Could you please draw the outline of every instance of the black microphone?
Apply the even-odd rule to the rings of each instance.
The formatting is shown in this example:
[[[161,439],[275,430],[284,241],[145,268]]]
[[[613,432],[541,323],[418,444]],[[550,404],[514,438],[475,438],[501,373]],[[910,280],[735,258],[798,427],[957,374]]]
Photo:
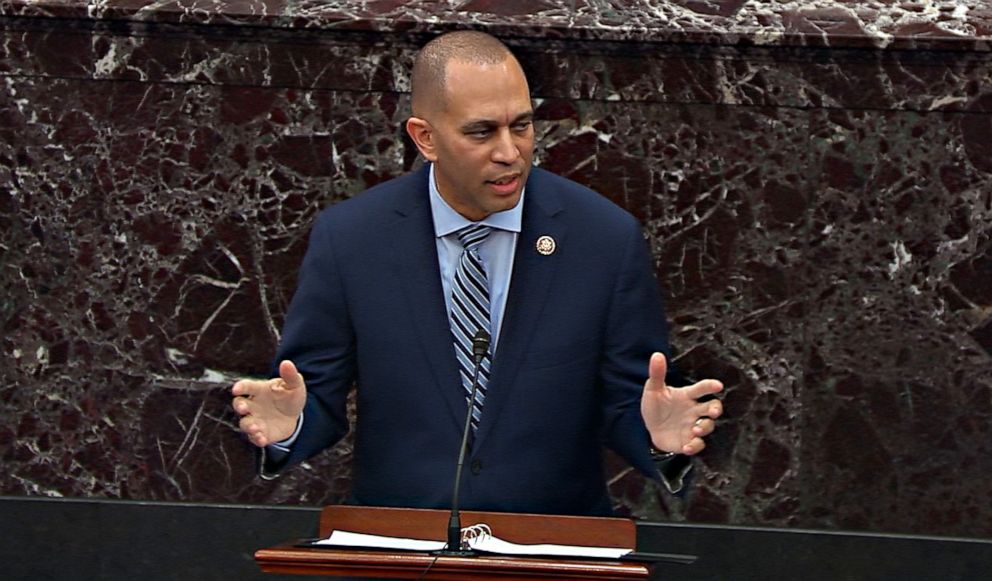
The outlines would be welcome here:
[[[462,557],[475,556],[476,552],[471,549],[461,549],[461,525],[459,509],[459,493],[464,461],[466,455],[471,427],[471,417],[478,388],[478,380],[482,362],[489,348],[491,338],[489,333],[484,330],[478,330],[473,338],[472,343],[474,365],[471,394],[468,402],[468,406],[456,470],[453,492],[451,514],[449,520],[447,534],[447,544],[445,548],[431,553],[440,556],[457,556]]]

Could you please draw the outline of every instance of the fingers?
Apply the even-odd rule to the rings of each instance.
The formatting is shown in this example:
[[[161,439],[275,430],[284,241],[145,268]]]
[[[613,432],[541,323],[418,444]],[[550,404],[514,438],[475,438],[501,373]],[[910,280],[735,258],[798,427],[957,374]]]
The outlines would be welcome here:
[[[706,402],[697,403],[694,408],[694,412],[698,417],[715,419],[720,417],[723,412],[723,405],[721,401],[716,399],[705,401]]]
[[[254,395],[257,390],[257,384],[261,382],[254,380],[247,380],[243,379],[234,383],[231,390],[231,394],[236,397],[239,396],[250,397]]]
[[[265,424],[253,416],[249,415],[243,417],[239,422],[239,427],[243,433],[247,436],[250,442],[259,447],[264,447],[270,443],[265,434]]]
[[[706,444],[703,438],[709,435],[714,431],[716,423],[715,420],[707,417],[700,417],[694,423],[692,427],[692,436],[688,442],[683,446],[683,454],[688,455],[693,455],[698,454],[705,449]]]
[[[240,417],[239,426],[242,431],[254,445],[262,447],[281,440],[291,435],[300,411],[305,403],[306,393],[303,377],[291,361],[287,360],[281,362],[279,367],[280,377],[266,380],[257,380],[245,379],[235,382],[231,389],[232,398],[231,407]]]
[[[242,416],[251,415],[251,407],[250,398],[243,396],[238,396],[233,399],[232,404],[232,408],[238,415]]]
[[[269,381],[245,380],[239,380],[232,386],[231,393],[234,397],[232,401],[232,407],[236,413],[242,416],[251,414],[252,410],[251,399],[260,392],[261,387],[266,385]]]
[[[724,387],[721,381],[710,379],[706,379],[684,388],[691,399],[698,400],[706,396],[716,394],[723,390]]]
[[[259,380],[243,379],[238,381],[232,386],[231,394],[236,397],[242,396],[248,398],[260,395],[263,390],[270,390],[278,385],[272,380]],[[279,372],[282,385],[286,390],[291,390],[305,387],[303,376],[299,372],[291,360],[285,360],[280,363]]]
[[[702,417],[696,420],[692,428],[693,436],[704,437],[712,433],[715,429],[716,423],[713,419]]]
[[[693,437],[688,443],[683,446],[682,453],[688,456],[696,455],[702,451],[706,446],[706,445],[703,439],[699,437]]]
[[[699,417],[693,424],[691,430],[692,436],[689,441],[683,447],[683,454],[688,455],[694,455],[699,453],[707,446],[703,438],[712,434],[716,427],[716,423],[715,418],[719,416],[723,408],[718,405],[720,401],[705,402],[709,406],[710,412],[708,417]]]

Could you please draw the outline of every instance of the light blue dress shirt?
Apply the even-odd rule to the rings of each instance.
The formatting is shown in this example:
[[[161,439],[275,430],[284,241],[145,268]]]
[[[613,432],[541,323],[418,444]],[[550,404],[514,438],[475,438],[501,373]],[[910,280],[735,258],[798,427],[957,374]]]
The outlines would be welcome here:
[[[492,343],[492,353],[496,351],[508,294],[516,246],[522,223],[523,193],[515,208],[491,214],[479,223],[493,228],[492,232],[482,244],[479,251],[489,281],[490,291],[490,311]],[[429,179],[430,202],[436,238],[437,251],[444,297],[449,317],[451,310],[452,281],[463,249],[456,232],[473,223],[455,211],[442,197],[437,189],[434,168],[431,164]]]
[[[479,248],[479,254],[485,268],[490,287],[491,353],[496,352],[508,294],[517,241],[522,223],[523,193],[517,205],[511,209],[492,214],[480,222],[494,229]],[[457,231],[473,223],[456,212],[441,196],[436,186],[433,163],[429,173],[429,197],[435,232],[442,286],[446,306],[450,318],[451,304],[451,283],[463,248],[457,237]],[[301,413],[294,434],[285,440],[267,446],[269,455],[276,461],[285,455],[298,436],[304,420]]]

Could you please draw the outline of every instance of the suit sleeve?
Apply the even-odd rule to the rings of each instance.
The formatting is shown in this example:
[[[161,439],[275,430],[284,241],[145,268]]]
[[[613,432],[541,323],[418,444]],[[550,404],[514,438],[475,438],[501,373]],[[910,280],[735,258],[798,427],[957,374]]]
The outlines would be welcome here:
[[[292,360],[304,378],[307,390],[307,400],[303,411],[304,422],[288,453],[279,458],[268,458],[264,450],[261,455],[260,470],[263,477],[272,477],[284,468],[306,459],[337,443],[348,431],[346,408],[347,395],[355,377],[355,341],[341,266],[336,257],[331,221],[326,211],[318,219],[311,233],[309,244],[300,272],[298,286],[288,310],[282,338],[274,364],[274,370],[282,360]]]
[[[651,354],[656,351],[664,353],[670,359],[667,324],[663,304],[651,262],[647,244],[636,221],[631,218],[628,236],[607,319],[606,343],[601,371],[601,382],[604,387],[604,438],[607,444],[633,466],[650,478],[663,481],[670,491],[677,492],[681,487],[681,480],[687,470],[688,458],[680,455],[663,462],[656,462],[650,453],[651,441],[640,412],[640,403]]]

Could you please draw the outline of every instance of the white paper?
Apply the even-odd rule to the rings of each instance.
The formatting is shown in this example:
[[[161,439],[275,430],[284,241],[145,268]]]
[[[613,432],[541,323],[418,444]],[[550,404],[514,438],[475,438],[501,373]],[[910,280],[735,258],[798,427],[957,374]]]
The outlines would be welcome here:
[[[335,546],[377,548],[418,551],[426,552],[443,549],[447,543],[443,541],[423,540],[384,536],[336,530],[327,538],[316,542],[313,544]]]
[[[631,552],[631,549],[551,544],[518,544],[505,541],[497,537],[482,537],[469,540],[469,545],[474,549],[487,552],[508,555],[531,555],[577,557],[586,557],[608,559],[617,559]]]
[[[631,549],[549,544],[516,544],[491,536],[485,535],[469,539],[468,543],[471,548],[489,553],[512,555],[583,557],[609,559],[617,559],[631,552]],[[328,538],[314,543],[318,545],[375,548],[418,551],[426,552],[443,549],[447,543],[441,541],[423,540],[375,535],[335,530]]]

